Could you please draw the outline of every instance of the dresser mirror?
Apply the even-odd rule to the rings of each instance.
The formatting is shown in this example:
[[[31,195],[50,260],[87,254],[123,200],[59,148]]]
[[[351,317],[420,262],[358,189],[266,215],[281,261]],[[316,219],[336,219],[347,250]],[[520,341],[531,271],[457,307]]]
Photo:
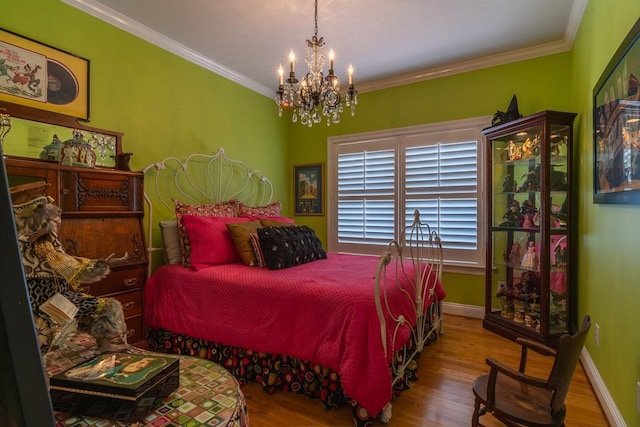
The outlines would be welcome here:
[[[39,160],[57,163],[61,161],[60,154],[63,143],[74,139],[79,140],[91,147],[93,158],[90,164],[97,167],[116,168],[118,155],[122,152],[121,145],[122,133],[108,131],[87,126],[73,117],[10,103],[0,100],[0,113],[10,116],[11,129],[6,135],[3,142],[3,151],[6,156]]]

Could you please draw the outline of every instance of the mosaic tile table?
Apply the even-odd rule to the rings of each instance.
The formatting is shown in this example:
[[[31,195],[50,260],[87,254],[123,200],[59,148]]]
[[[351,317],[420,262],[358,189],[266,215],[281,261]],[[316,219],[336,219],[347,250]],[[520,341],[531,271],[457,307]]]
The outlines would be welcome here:
[[[148,426],[152,427],[169,426],[217,426],[244,427],[250,425],[244,397],[235,378],[222,367],[208,360],[185,356],[173,356],[180,359],[180,383],[179,388],[151,411],[139,422],[124,422],[70,414],[54,411],[57,427],[75,427],[94,426],[98,427],[115,426]],[[96,355],[99,353],[94,340],[88,335],[78,334],[65,343],[64,348],[50,353],[46,356],[46,370],[48,375],[52,376]],[[133,349],[137,353],[151,353],[140,349]]]

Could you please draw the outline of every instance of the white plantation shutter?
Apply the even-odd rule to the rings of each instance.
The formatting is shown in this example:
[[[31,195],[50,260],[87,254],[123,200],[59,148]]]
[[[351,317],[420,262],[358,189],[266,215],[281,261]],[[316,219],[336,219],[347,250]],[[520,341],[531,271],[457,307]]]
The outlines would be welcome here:
[[[329,220],[329,251],[379,254],[391,239],[397,239],[403,226],[412,222],[415,210],[419,210],[422,222],[427,224],[440,235],[445,251],[446,264],[483,268],[483,217],[481,140],[481,130],[488,122],[483,118],[342,137],[330,138],[328,161],[329,179],[328,192],[335,191],[328,204]]]
[[[405,221],[410,222],[416,209],[420,211],[422,220],[438,233],[442,239],[444,248],[459,261],[473,262],[478,246],[478,180],[477,176],[478,150],[478,143],[474,140],[409,147],[405,150]]]
[[[353,153],[338,154],[338,205],[337,209],[338,225],[338,240],[344,243],[376,245],[386,244],[396,236],[393,224],[396,188],[395,181],[395,149],[373,151],[364,150]]]

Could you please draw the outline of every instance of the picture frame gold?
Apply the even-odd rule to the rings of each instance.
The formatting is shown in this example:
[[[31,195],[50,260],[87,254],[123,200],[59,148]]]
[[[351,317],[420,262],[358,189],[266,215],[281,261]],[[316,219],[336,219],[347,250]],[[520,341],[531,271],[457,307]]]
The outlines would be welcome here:
[[[70,116],[89,121],[89,60],[0,28],[0,100]]]
[[[324,163],[312,164],[298,165],[294,166],[294,188],[295,200],[294,215],[306,215],[310,216],[315,215],[324,215]]]

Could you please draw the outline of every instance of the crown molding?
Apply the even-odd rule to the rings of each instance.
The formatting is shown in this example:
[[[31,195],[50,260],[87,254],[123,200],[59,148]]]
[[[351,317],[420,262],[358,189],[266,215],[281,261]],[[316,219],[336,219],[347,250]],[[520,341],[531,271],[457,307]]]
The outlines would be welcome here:
[[[243,75],[214,61],[191,49],[165,36],[114,10],[92,0],[61,0],[62,2],[81,10],[88,14],[138,37],[172,53],[215,73],[265,96],[273,97],[273,90]]]
[[[375,91],[389,88],[458,74],[487,68],[520,61],[570,50],[571,45],[564,41],[554,42],[500,54],[493,55],[449,65],[427,69],[375,81],[359,83],[358,88],[359,93]]]
[[[449,65],[416,71],[402,75],[380,80],[360,83],[357,90],[361,93],[374,91],[453,75],[535,58],[548,55],[564,52],[571,50],[574,40],[579,28],[588,0],[574,0],[563,40],[544,44],[500,54],[493,55]]]
[[[363,93],[385,89],[482,69],[567,51],[571,49],[573,42],[578,30],[588,0],[574,0],[566,31],[564,40],[485,57],[444,66],[421,70],[380,80],[358,83],[358,93]],[[274,95],[274,90],[214,61],[195,51],[93,0],[60,0],[65,3],[136,36],[247,88],[270,98]]]

